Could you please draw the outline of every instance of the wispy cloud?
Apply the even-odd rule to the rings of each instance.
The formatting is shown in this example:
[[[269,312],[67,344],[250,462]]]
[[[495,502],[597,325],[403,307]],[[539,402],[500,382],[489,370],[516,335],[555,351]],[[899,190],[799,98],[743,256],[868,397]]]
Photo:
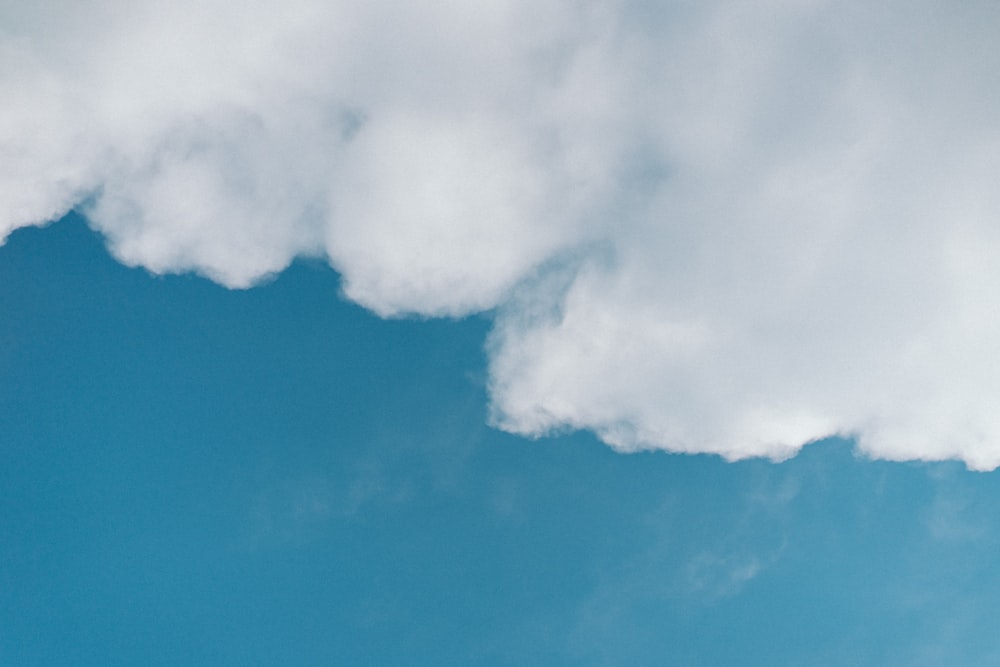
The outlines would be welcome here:
[[[610,664],[615,658],[607,653],[609,646],[649,644],[645,635],[652,633],[659,637],[676,631],[686,620],[738,601],[754,580],[780,564],[787,548],[786,526],[794,499],[795,477],[783,476],[779,479],[762,479],[735,497],[733,511],[722,520],[712,522],[692,521],[691,517],[712,515],[709,509],[682,505],[669,493],[661,506],[644,517],[642,535],[637,537],[645,544],[626,560],[600,569],[594,588],[578,607],[576,625],[568,636],[570,647],[588,664]],[[698,494],[686,494],[682,497],[689,501]],[[649,655],[643,655],[637,662],[649,661]]]

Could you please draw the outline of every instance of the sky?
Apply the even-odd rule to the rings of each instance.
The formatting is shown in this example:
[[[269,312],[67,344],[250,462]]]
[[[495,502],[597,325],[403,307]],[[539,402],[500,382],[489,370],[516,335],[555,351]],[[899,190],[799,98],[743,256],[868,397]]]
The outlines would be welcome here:
[[[996,614],[994,471],[1000,464],[998,230],[1000,150],[1000,7],[993,3],[765,1],[526,0],[375,2],[296,0],[137,2],[0,1],[0,661],[4,664],[691,664],[997,664],[988,619]]]
[[[82,217],[74,214],[47,228],[16,231],[0,252],[2,379],[0,394],[0,663],[12,665],[512,665],[801,665],[990,665],[999,657],[993,626],[1000,590],[998,490],[993,474],[968,471],[962,464],[870,461],[849,440],[825,439],[782,464],[759,458],[733,462],[712,455],[620,454],[584,432],[531,440],[487,426],[486,318],[384,320],[340,298],[341,278],[319,261],[302,261],[255,290],[232,291],[191,275],[156,277],[113,261]]]

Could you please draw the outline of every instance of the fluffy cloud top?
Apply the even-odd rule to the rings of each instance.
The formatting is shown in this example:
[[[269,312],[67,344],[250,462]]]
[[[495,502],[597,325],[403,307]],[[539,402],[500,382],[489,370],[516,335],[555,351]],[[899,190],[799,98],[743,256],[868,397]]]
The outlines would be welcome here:
[[[895,459],[959,458],[982,470],[1000,465],[1000,262],[1000,49],[995,45],[1000,9],[995,3],[770,1],[649,3],[644,0],[416,0],[408,3],[265,0],[250,2],[0,2],[0,236],[81,209],[121,261],[157,272],[196,271],[231,287],[248,287],[301,255],[324,256],[344,275],[346,295],[381,314],[459,315],[496,308],[496,327],[490,343],[494,419],[501,427],[528,435],[566,428],[592,429],[613,446],[782,458],[827,434],[853,434],[870,455]]]

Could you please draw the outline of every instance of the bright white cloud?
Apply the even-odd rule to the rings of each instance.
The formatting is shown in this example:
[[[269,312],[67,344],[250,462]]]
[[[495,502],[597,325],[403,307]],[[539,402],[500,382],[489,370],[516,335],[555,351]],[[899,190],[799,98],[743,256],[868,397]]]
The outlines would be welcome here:
[[[120,260],[158,272],[195,270],[232,287],[246,287],[302,255],[325,255],[344,276],[346,295],[382,314],[456,315],[499,307],[491,345],[491,387],[496,424],[526,435],[567,428],[591,429],[620,449],[653,448],[782,458],[812,439],[849,432],[874,456],[902,459],[960,458],[976,469],[1000,465],[1000,364],[992,353],[1000,342],[1000,227],[1000,113],[1000,8],[993,3],[772,1],[759,3],[536,0],[378,2],[132,3],[105,1],[16,3],[4,0],[0,13],[0,237],[81,207]]]

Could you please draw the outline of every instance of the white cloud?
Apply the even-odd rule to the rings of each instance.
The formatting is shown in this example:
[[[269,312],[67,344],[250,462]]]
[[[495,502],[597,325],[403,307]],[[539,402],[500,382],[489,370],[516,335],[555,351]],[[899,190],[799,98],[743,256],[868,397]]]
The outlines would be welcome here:
[[[805,442],[835,433],[855,433],[866,453],[894,459],[960,458],[976,469],[1000,465],[1000,363],[993,361],[1000,333],[996,174],[1000,169],[1000,51],[994,44],[1000,9],[990,3],[892,2],[886,4],[785,0],[760,3],[526,0],[390,3],[295,2],[13,3],[0,5],[0,236],[81,207],[120,260],[158,272],[195,270],[232,287],[246,287],[302,255],[325,255],[344,276],[346,295],[382,314],[457,315],[499,307],[490,350],[495,421],[515,433],[538,434],[567,427],[593,429],[615,447],[717,452],[730,458],[791,455]]]

